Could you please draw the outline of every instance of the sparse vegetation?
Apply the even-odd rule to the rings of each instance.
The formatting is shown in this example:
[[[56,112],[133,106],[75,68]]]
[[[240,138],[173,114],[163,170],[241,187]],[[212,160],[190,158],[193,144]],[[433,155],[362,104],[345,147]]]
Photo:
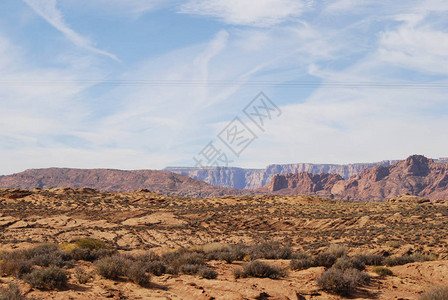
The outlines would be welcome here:
[[[141,286],[144,286],[148,284],[150,280],[150,275],[147,274],[144,265],[141,263],[132,263],[131,265],[127,266],[126,272],[126,276],[133,282]]]
[[[389,268],[382,266],[376,266],[373,270],[373,272],[379,275],[384,277],[385,276],[389,276],[393,275],[393,273]]]
[[[435,287],[426,292],[421,295],[420,300],[448,300],[448,287],[444,286],[446,287]]]
[[[114,255],[114,256],[102,258],[95,263],[97,269],[99,274],[105,278],[115,280],[125,275],[125,271],[128,264],[128,261],[119,255]]]
[[[83,284],[85,284],[89,282],[92,278],[92,274],[91,274],[87,272],[83,269],[79,267],[78,267],[75,269],[74,276],[78,283]]]
[[[235,278],[253,277],[264,278],[278,279],[286,275],[285,271],[278,267],[259,261],[253,261],[244,265],[242,271],[234,271]]]
[[[66,271],[58,267],[54,266],[51,266],[47,268],[37,269],[33,270],[30,274],[25,275],[24,280],[28,283],[33,287],[38,289],[47,290],[60,289],[65,287],[67,283],[68,279]]]
[[[354,292],[358,286],[368,283],[370,281],[370,277],[366,274],[356,269],[349,269],[343,270],[335,268],[331,268],[323,273],[320,277],[317,278],[317,283],[319,287],[328,292],[343,296],[347,296]]]
[[[27,300],[27,299],[20,291],[17,285],[12,283],[10,284],[9,284],[7,288],[0,288],[0,300]]]

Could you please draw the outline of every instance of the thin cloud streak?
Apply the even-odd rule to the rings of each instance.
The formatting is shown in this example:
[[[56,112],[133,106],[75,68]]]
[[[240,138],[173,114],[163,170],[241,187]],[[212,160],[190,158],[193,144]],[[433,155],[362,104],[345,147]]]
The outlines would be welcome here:
[[[57,9],[56,4],[57,4],[56,0],[22,0],[40,16],[44,19],[56,29],[62,33],[72,42],[77,46],[101,55],[106,56],[118,62],[121,62],[115,55],[106,51],[94,47],[92,42],[88,39],[79,34],[68,26],[65,21],[61,12]]]

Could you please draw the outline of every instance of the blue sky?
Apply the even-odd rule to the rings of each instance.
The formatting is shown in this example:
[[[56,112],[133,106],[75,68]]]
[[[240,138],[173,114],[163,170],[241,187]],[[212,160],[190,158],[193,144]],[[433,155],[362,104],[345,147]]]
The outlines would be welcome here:
[[[350,163],[404,158],[415,153],[437,158],[448,154],[448,2],[443,0],[400,1],[340,0],[184,0],[2,0],[0,8],[0,174],[7,174],[31,168],[59,167],[141,169],[160,169],[167,166],[194,166],[193,158],[211,141],[232,160],[232,166],[261,167],[274,163],[314,162],[319,163]],[[216,136],[238,115],[258,137],[237,157],[233,155]],[[262,90],[281,110],[282,115],[267,121],[262,132],[243,114],[242,109]]]

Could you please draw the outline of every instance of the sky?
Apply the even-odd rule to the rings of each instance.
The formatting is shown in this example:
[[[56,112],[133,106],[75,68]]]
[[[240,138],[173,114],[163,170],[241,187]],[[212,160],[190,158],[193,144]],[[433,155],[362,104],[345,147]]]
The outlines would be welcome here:
[[[9,174],[32,168],[60,167],[134,169],[161,169],[168,166],[195,166],[215,164],[243,167],[260,168],[273,163],[340,163],[371,162],[389,159],[403,159],[412,154],[422,154],[433,158],[448,157],[448,2],[444,0],[394,1],[347,0],[68,0],[2,0],[0,4],[0,174]],[[258,115],[249,112],[258,107]]]

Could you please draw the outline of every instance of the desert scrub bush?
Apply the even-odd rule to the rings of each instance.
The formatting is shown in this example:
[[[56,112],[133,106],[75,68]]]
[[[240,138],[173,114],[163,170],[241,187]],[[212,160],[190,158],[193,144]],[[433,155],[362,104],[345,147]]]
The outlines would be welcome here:
[[[419,299],[420,300],[448,300],[448,287],[434,287],[428,291],[424,292]]]
[[[419,253],[414,253],[410,255],[410,257],[414,262],[418,262],[433,261],[437,259],[438,258],[434,255],[427,255]]]
[[[141,286],[145,286],[149,283],[150,279],[150,274],[149,276],[146,272],[145,267],[142,263],[132,263],[131,265],[127,267],[126,272],[126,276],[133,282]]]
[[[365,269],[365,264],[360,260],[355,257],[351,258],[347,257],[340,257],[333,266],[333,268],[344,270],[351,269],[356,269],[361,271]]]
[[[148,252],[144,254],[140,254],[136,256],[135,255],[135,260],[138,261],[145,263],[148,263],[157,261],[161,261],[161,257],[153,252]]]
[[[345,256],[347,256],[348,249],[347,246],[340,244],[331,244],[325,252],[334,256],[337,258]]]
[[[301,270],[317,266],[315,261],[314,258],[306,254],[301,254],[299,257],[290,261],[290,268],[293,270]]]
[[[234,278],[237,279],[246,277],[244,273],[244,270],[241,268],[235,268],[233,271]]]
[[[115,280],[123,276],[125,276],[125,272],[126,268],[130,263],[128,260],[119,255],[116,255],[108,257],[102,258],[95,262],[95,265],[99,274],[105,278]]]
[[[199,265],[197,266],[205,265],[205,260],[203,256],[198,253],[191,253],[187,252],[187,253],[182,254],[169,263],[170,266],[175,270],[180,270],[180,268],[184,265]]]
[[[344,271],[340,269],[332,268],[331,269],[324,271],[324,273],[316,279],[318,286],[322,289],[328,292],[343,296],[347,296],[354,292],[358,286],[369,282],[370,278],[367,274],[360,271],[356,269],[348,269]]]
[[[218,275],[218,273],[214,270],[208,267],[202,266],[204,267],[201,267],[197,274],[203,278],[208,279],[216,279]]]
[[[75,243],[80,249],[99,250],[107,247],[103,241],[89,238],[83,238],[75,241]]]
[[[184,264],[179,267],[179,271],[184,274],[189,275],[194,275],[198,273],[200,268],[201,268],[201,265],[189,264]]]
[[[380,266],[384,264],[384,257],[380,255],[368,254],[359,254],[354,256],[354,258],[358,260],[363,262],[366,265]]]
[[[160,276],[166,273],[167,269],[165,264],[163,262],[159,261],[150,261],[145,264],[146,270],[150,273],[156,276]]]
[[[33,267],[32,263],[28,260],[27,260],[20,258],[15,258],[12,256],[6,255],[2,255],[2,258],[0,264],[0,273],[3,275],[19,277],[19,278],[23,276],[25,274],[27,274],[31,272]]]
[[[329,268],[337,261],[338,257],[330,253],[326,252],[320,252],[322,253],[318,253],[314,258],[314,261],[316,266],[322,266],[328,268]]]
[[[331,244],[327,249],[322,252],[318,253],[314,258],[315,264],[317,266],[322,266],[328,268],[332,267],[335,263],[336,263],[337,259],[342,257],[347,256],[348,249],[345,245],[337,244]]]
[[[87,272],[83,269],[79,267],[77,267],[74,272],[74,277],[77,281],[77,282],[81,284],[85,284],[89,282],[92,278],[92,274],[91,274]]]
[[[24,280],[28,283],[34,288],[45,290],[50,290],[64,288],[66,285],[68,280],[66,271],[56,266],[51,266],[47,268],[37,269],[33,270],[32,272],[24,276]]]
[[[27,298],[23,295],[21,293],[16,284],[11,284],[13,283],[9,284],[7,288],[1,288],[0,291],[0,300],[27,300]]]
[[[292,258],[293,253],[292,248],[287,246],[285,247],[281,246],[279,242],[267,242],[249,247],[249,254],[252,260],[253,259],[288,259]]]
[[[376,266],[372,271],[377,274],[384,277],[393,275],[393,273],[389,268],[382,266]]]
[[[402,265],[414,262],[420,262],[431,261],[436,260],[434,256],[419,254],[421,253],[415,253],[411,255],[393,256],[387,257],[384,262],[385,264],[389,266],[393,266]]]
[[[284,270],[276,266],[271,265],[260,261],[253,261],[244,265],[243,264],[243,268],[242,273],[240,277],[252,277],[265,278],[278,279],[285,276],[286,274]]]

